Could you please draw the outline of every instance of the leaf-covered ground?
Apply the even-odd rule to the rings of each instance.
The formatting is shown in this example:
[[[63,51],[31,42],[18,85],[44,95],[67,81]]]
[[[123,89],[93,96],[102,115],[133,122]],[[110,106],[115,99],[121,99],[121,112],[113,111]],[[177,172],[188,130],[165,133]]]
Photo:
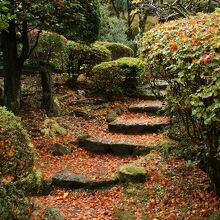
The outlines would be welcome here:
[[[23,79],[23,99],[21,115],[22,121],[28,130],[36,150],[36,167],[41,169],[46,179],[50,179],[54,173],[64,169],[72,170],[73,172],[86,174],[95,179],[101,178],[108,178],[120,166],[126,163],[132,163],[144,167],[148,173],[148,177],[145,183],[120,185],[107,188],[101,188],[97,190],[67,190],[55,188],[51,191],[49,195],[41,196],[34,196],[33,199],[36,202],[58,208],[65,215],[66,219],[72,219],[76,220],[91,219],[109,220],[113,219],[156,220],[180,220],[184,219],[193,220],[206,220],[214,212],[219,211],[220,200],[209,188],[210,181],[206,174],[192,163],[182,160],[178,160],[168,154],[166,150],[162,151],[153,151],[149,154],[144,156],[130,156],[122,157],[109,154],[103,155],[95,155],[77,146],[77,136],[85,133],[97,137],[115,140],[131,141],[140,145],[158,145],[167,141],[163,134],[124,135],[118,134],[109,134],[107,130],[106,117],[109,111],[117,107],[123,108],[125,112],[121,118],[130,120],[133,116],[126,110],[131,103],[139,103],[143,101],[136,99],[128,99],[123,101],[103,102],[101,98],[95,98],[87,95],[83,89],[69,89],[64,83],[65,78],[58,76],[54,77],[56,93],[62,110],[60,116],[55,119],[59,124],[67,129],[68,133],[64,136],[48,137],[43,135],[40,130],[46,117],[46,115],[40,104],[41,96],[40,80],[38,76],[25,76]],[[60,143],[71,148],[72,154],[59,157],[51,155],[47,150],[47,147],[55,143]],[[156,117],[149,116],[153,121],[158,120],[167,120],[167,118],[162,116]],[[144,121],[147,118],[141,114],[140,119]]]

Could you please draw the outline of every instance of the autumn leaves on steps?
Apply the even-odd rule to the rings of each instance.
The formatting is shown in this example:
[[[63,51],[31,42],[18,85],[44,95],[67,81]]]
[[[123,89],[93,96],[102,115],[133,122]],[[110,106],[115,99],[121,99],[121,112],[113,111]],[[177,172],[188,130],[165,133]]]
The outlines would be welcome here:
[[[120,116],[114,121],[108,124],[108,131],[101,133],[97,136],[79,137],[79,145],[83,147],[89,151],[93,153],[112,153],[116,155],[120,155],[133,154],[133,155],[140,154],[141,151],[147,152],[161,145],[160,141],[162,141],[162,136],[158,137],[158,133],[167,125],[170,123],[168,117],[155,115],[162,107],[162,103],[158,101],[144,101],[144,102],[132,105],[129,107],[129,111]],[[135,113],[137,112],[143,112],[141,113]]]
[[[119,156],[126,155],[136,155],[147,154],[152,150],[159,149],[164,143],[165,139],[162,133],[163,128],[169,124],[169,118],[165,116],[161,116],[162,103],[157,100],[146,100],[133,104],[123,114],[108,124],[108,130],[84,136],[78,138],[79,146],[84,148],[93,154],[111,154]],[[132,181],[144,181],[147,175],[145,170],[140,167],[130,166],[130,164],[125,164],[125,170],[123,167],[118,167],[118,170],[107,178],[101,175],[95,180],[87,175],[85,174],[76,174],[71,171],[67,170],[60,171],[53,176],[53,183],[59,187],[70,188],[94,188],[113,185],[119,183],[122,177],[124,182],[125,180]],[[122,170],[121,173],[118,171]]]

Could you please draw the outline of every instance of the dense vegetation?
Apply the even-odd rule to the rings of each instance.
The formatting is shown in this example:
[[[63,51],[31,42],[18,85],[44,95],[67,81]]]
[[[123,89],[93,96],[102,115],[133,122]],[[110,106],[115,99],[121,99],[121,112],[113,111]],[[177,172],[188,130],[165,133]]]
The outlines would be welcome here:
[[[157,77],[165,79],[169,84],[168,94],[166,100],[168,105],[167,107],[176,118],[175,120],[180,121],[184,127],[185,135],[190,142],[189,151],[193,152],[194,158],[201,162],[206,171],[208,171],[216,187],[219,191],[219,160],[218,156],[220,136],[220,99],[219,94],[220,77],[219,73],[220,63],[219,52],[220,46],[219,42],[220,30],[219,26],[220,20],[220,14],[216,12],[211,14],[199,14],[197,16],[170,22],[157,26],[146,34],[142,40],[142,47],[141,55],[148,64],[148,71],[149,77]],[[184,136],[183,130],[177,132]]]
[[[198,216],[205,219],[219,219],[219,212],[210,217],[213,211],[219,211],[220,179],[220,10],[220,0],[187,1],[183,0],[86,0],[55,1],[0,0],[0,104],[6,107],[0,107],[0,219],[6,220],[51,219],[64,220],[63,214],[47,205],[55,206],[67,213],[71,213],[69,217],[83,215],[83,219],[93,218],[94,210],[105,218],[132,219],[194,219],[198,211]],[[57,184],[55,176],[66,178],[67,182],[73,178],[73,188],[85,188],[81,191],[67,191],[50,187]],[[99,202],[96,208],[83,208],[84,203],[91,201],[85,197],[89,196]],[[108,199],[109,210],[102,208]],[[60,205],[62,201],[67,201],[67,208]],[[39,194],[50,194],[40,198]],[[96,191],[101,186],[104,190]],[[122,155],[131,154],[123,157],[117,157]],[[98,152],[104,155],[94,155]],[[195,189],[193,181],[197,182]]]

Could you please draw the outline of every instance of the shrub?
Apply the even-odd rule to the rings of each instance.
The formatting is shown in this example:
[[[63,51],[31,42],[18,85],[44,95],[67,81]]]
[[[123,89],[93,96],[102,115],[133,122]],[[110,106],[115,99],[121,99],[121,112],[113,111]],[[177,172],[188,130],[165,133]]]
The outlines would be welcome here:
[[[101,41],[97,41],[94,45],[104,46],[110,51],[111,51],[113,61],[114,60],[115,60],[119,58],[126,57],[133,57],[134,55],[134,51],[129,47],[120,43],[110,42]]]
[[[19,119],[2,107],[0,107],[0,174],[1,180],[5,178],[10,178],[14,181],[16,181],[22,177],[27,175],[28,173],[32,171],[33,162],[34,158],[34,151],[30,145],[30,141],[28,137],[27,131],[23,129],[19,120]]]
[[[65,52],[65,45],[67,41],[67,39],[61,35],[52,32],[48,32],[44,31],[44,32],[40,34],[39,40],[37,46],[31,55],[29,61],[32,65],[38,66],[39,62],[42,61],[52,65],[55,69],[64,71],[65,61],[66,57]],[[34,38],[36,37],[34,32],[30,34],[30,38]]]
[[[21,125],[20,120],[11,113],[4,108],[0,106],[0,213],[1,219],[31,219],[29,218],[31,211],[31,204],[29,198],[25,196],[26,194],[25,190],[22,189],[23,185],[21,182],[26,183],[28,182],[22,180],[26,178],[33,173],[33,168],[34,152],[30,144],[27,132]],[[33,181],[29,184],[32,185]]]
[[[114,61],[104,62],[100,64],[95,66],[92,71],[94,75],[93,74],[92,80],[94,84],[95,89],[107,95],[120,95],[130,91],[128,90],[135,90],[137,86],[142,80],[145,73],[145,69],[146,63],[136,58],[122,58]]]
[[[220,73],[220,59],[219,55],[220,49],[220,13],[215,12],[210,14],[198,14],[197,16],[157,25],[155,28],[146,33],[142,40],[141,56],[148,64],[150,76],[156,78],[161,77],[168,81],[169,85],[168,94],[166,100],[171,113],[181,119],[181,122],[184,124],[185,132],[191,140],[194,145],[198,146],[198,155],[202,161],[206,162],[205,166],[219,194],[220,192],[220,160],[219,156],[220,118]]]
[[[84,67],[84,71],[89,72],[91,71],[92,67],[104,61],[112,60],[111,59],[111,52],[105,47],[101,45],[91,45],[91,46],[84,44],[77,43],[73,41],[69,41],[67,45],[67,51],[68,57],[67,70],[73,77],[79,75],[80,70]]]

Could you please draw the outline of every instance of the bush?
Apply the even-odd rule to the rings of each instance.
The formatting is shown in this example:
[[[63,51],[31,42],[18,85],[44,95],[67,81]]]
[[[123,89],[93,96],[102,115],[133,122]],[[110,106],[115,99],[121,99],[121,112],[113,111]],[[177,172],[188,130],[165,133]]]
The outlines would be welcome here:
[[[100,64],[95,66],[92,71],[94,75],[93,74],[92,80],[94,84],[95,89],[107,95],[114,95],[112,96],[124,94],[130,90],[135,90],[137,86],[143,79],[145,72],[146,63],[136,58],[122,58],[114,61],[104,62]]]
[[[134,55],[134,51],[129,47],[120,43],[110,42],[101,41],[97,41],[94,45],[99,46],[104,46],[110,51],[111,51],[112,56],[112,60],[115,60],[119,58],[126,57],[133,57]]]
[[[22,180],[25,179],[29,176],[33,174],[33,168],[34,152],[30,144],[27,132],[21,125],[20,120],[11,113],[4,108],[0,106],[0,213],[1,219],[31,219],[29,218],[31,211],[31,204],[29,198],[25,197],[26,193],[23,189],[23,184],[21,184],[22,181],[26,183],[28,182]],[[32,181],[29,185],[33,185]],[[24,186],[28,188],[28,186]]]
[[[34,158],[34,151],[30,145],[30,141],[26,130],[24,130],[18,118],[4,108],[0,106],[0,172],[1,182],[5,178],[11,178],[14,182],[21,178],[25,176],[32,171],[33,162]]]
[[[67,63],[67,71],[73,76],[71,77],[78,76],[81,69],[84,68],[85,73],[86,72],[90,72],[93,66],[102,62],[111,60],[111,52],[105,47],[101,45],[91,45],[91,46],[84,44],[77,43],[73,41],[69,41],[67,45],[68,62]]]
[[[38,66],[39,62],[42,61],[52,65],[56,70],[60,70],[64,71],[66,55],[65,54],[65,46],[67,42],[67,39],[61,35],[51,32],[45,32],[44,30],[44,32],[40,34],[39,40],[37,46],[31,55],[29,61],[27,61],[33,65]],[[31,35],[30,33],[30,38],[36,38],[34,31]]]
[[[198,14],[197,16],[157,25],[155,28],[146,33],[142,40],[141,56],[148,64],[150,76],[156,78],[161,77],[169,82],[168,94],[166,100],[171,113],[179,118],[184,125],[185,131],[193,144],[198,147],[198,155],[202,161],[205,161],[206,170],[209,174],[219,194],[220,192],[220,160],[219,156],[220,118],[220,73],[220,59],[219,55],[220,49],[220,13],[215,12],[210,14]]]

